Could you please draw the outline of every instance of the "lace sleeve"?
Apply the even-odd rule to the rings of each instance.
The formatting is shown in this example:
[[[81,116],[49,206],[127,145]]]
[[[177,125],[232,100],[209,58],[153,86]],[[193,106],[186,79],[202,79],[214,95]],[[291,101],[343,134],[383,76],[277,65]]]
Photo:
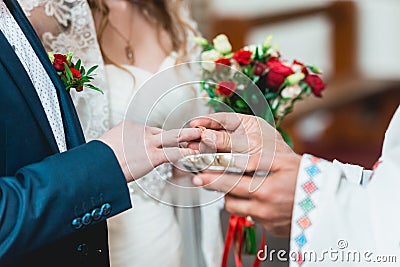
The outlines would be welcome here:
[[[80,58],[85,66],[90,67],[94,65],[99,66],[95,73],[96,77],[93,83],[104,91],[104,96],[89,89],[83,93],[70,92],[75,105],[87,140],[89,140],[97,138],[109,129],[108,89],[104,71],[104,65],[100,49],[97,40],[95,27],[90,8],[86,0],[19,0],[20,5],[24,10],[42,41],[46,50],[58,53],[62,53],[73,52],[75,58]]]

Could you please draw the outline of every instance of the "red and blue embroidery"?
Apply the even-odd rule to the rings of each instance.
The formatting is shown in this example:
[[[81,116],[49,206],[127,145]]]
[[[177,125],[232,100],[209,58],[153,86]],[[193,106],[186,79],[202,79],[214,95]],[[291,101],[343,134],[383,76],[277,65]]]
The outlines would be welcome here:
[[[321,173],[320,163],[324,162],[324,160],[318,158],[310,155],[304,155],[306,161],[305,166],[301,171],[299,178],[301,183],[301,196],[300,201],[296,204],[298,212],[296,213],[300,216],[296,220],[296,227],[298,227],[297,234],[294,238],[294,241],[297,248],[298,253],[296,258],[296,262],[298,265],[302,265],[304,261],[301,251],[303,247],[307,244],[307,237],[306,233],[308,229],[312,226],[312,222],[309,215],[317,207],[313,201],[313,197],[314,193],[318,191],[318,187],[316,181],[313,179]]]

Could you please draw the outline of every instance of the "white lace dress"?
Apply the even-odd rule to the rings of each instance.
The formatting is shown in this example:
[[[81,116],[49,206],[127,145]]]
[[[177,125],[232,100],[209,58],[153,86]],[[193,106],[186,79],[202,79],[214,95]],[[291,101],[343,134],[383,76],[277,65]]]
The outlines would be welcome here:
[[[145,266],[163,266],[176,267],[183,266],[181,231],[178,226],[173,207],[159,202],[157,198],[167,201],[171,199],[170,190],[164,190],[165,180],[170,175],[168,166],[162,166],[139,180],[138,184],[133,183],[129,185],[131,192],[132,209],[108,220],[111,263],[112,267]],[[113,65],[105,65],[105,71],[110,90],[108,95],[109,99],[110,127],[114,126],[124,119],[126,113],[126,118],[143,124],[147,123],[153,126],[163,127],[165,129],[180,127],[198,113],[193,106],[189,110],[188,106],[173,113],[173,120],[166,119],[171,112],[183,102],[197,97],[196,90],[180,90],[168,96],[168,101],[163,101],[155,113],[147,118],[146,111],[157,102],[151,95],[132,100],[132,96],[144,82],[152,76],[151,72],[132,66],[124,66],[126,70],[121,69]],[[176,63],[173,55],[166,58],[160,67],[162,70]],[[134,84],[131,76],[126,71],[127,69],[135,78]]]

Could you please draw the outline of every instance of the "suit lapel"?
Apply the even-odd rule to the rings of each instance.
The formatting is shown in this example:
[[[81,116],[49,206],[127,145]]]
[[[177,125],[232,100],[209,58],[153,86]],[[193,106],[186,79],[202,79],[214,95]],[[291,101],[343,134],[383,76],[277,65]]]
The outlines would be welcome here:
[[[17,86],[31,110],[42,130],[53,152],[58,152],[58,148],[49,123],[38,96],[34,87],[29,77],[19,59],[5,37],[0,30],[0,46],[2,50],[0,54],[0,62],[1,60],[4,67],[5,67]]]
[[[4,0],[4,1],[31,45],[52,81],[56,88],[59,99],[60,107],[63,119],[65,134],[68,147],[71,148],[81,144],[85,142],[82,130],[80,125],[79,120],[69,93],[66,91],[64,86],[53,67],[39,38],[20,7],[16,0]],[[12,55],[16,56],[13,50]],[[43,109],[41,113],[44,113]]]

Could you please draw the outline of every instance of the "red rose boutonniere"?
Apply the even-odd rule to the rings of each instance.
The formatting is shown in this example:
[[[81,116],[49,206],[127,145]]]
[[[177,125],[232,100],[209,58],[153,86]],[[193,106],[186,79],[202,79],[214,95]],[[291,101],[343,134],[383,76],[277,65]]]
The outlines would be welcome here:
[[[70,52],[66,55],[60,54],[54,54],[50,52],[48,54],[49,58],[58,74],[65,86],[67,91],[74,88],[77,92],[81,92],[85,88],[87,88],[103,93],[103,91],[90,83],[94,78],[93,73],[98,67],[98,65],[92,66],[87,72],[79,58],[74,64],[72,61],[73,54],[74,53]]]

